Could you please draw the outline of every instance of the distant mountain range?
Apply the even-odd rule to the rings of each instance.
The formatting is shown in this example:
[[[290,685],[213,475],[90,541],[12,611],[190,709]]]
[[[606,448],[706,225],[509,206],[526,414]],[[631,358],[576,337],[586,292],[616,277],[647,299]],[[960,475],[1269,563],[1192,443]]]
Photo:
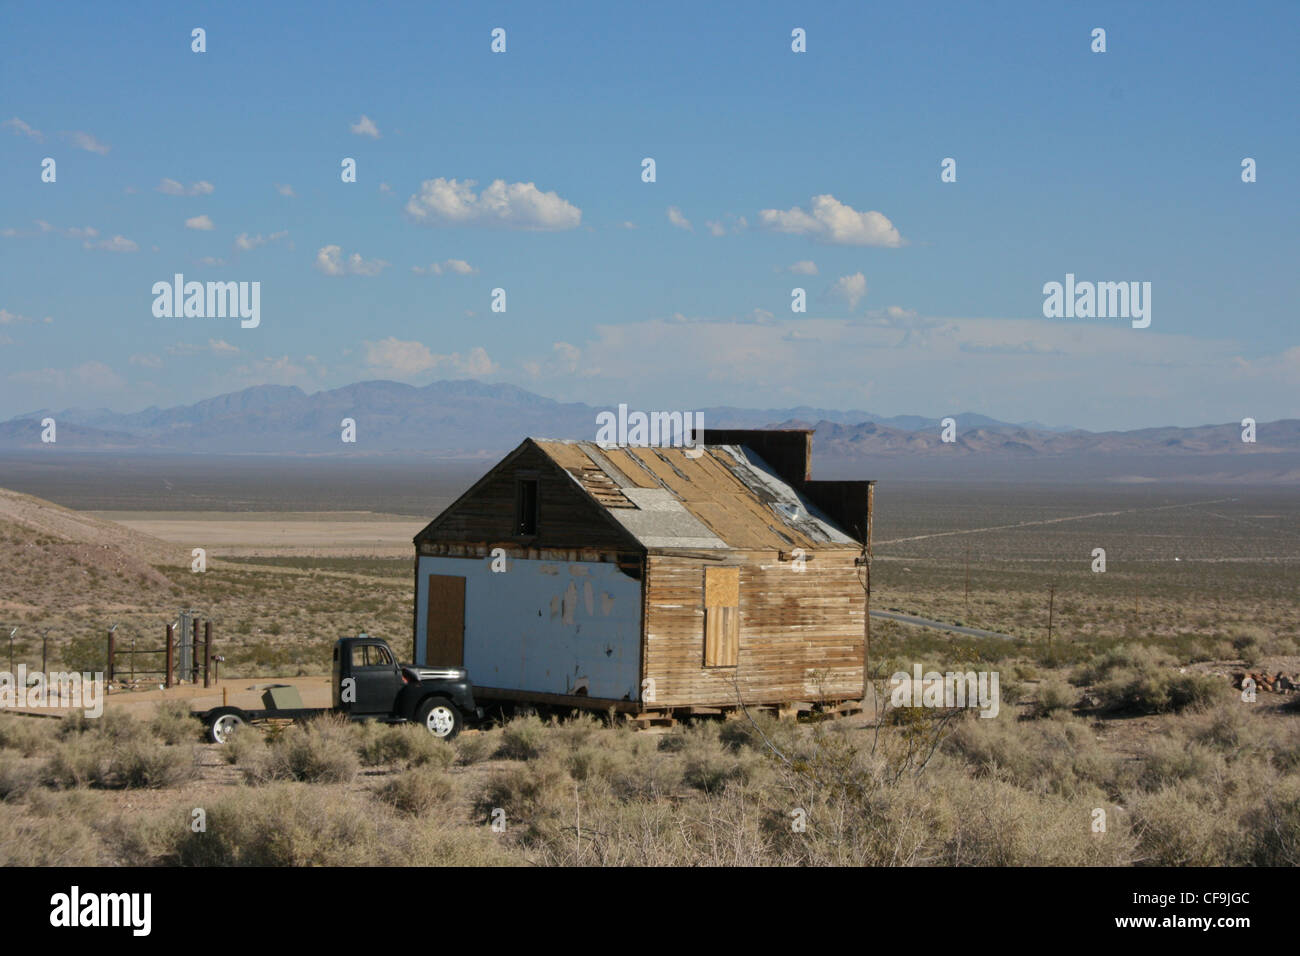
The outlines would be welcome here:
[[[457,379],[419,387],[388,381],[370,381],[310,394],[294,386],[257,386],[191,404],[124,414],[105,409],[35,410],[0,423],[0,452],[42,449],[40,420],[55,418],[58,448],[79,451],[123,451],[196,454],[347,455],[413,456],[446,459],[490,459],[515,446],[524,436],[593,438],[599,406],[554,401],[514,386]],[[1136,457],[1238,456],[1300,453],[1300,419],[1258,424],[1258,443],[1242,443],[1240,423],[1103,432],[1046,426],[1035,422],[1009,423],[972,413],[956,414],[956,442],[942,442],[940,420],[912,415],[885,417],[860,410],[842,411],[816,408],[746,409],[723,406],[700,410],[706,427],[815,427],[815,451],[819,461],[849,463],[888,459],[1025,460],[1107,456]],[[340,441],[342,419],[356,420],[357,444]],[[1275,481],[1300,472],[1289,464],[1271,475]]]

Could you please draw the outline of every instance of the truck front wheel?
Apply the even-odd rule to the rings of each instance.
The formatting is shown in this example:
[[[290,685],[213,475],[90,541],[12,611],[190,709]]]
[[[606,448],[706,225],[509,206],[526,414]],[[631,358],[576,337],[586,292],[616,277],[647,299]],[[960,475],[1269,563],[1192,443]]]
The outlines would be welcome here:
[[[462,730],[463,718],[456,706],[447,698],[434,696],[426,699],[421,702],[415,713],[415,721],[425,727],[436,737],[449,740],[455,737]]]
[[[211,742],[218,744],[225,744],[236,730],[247,722],[247,715],[239,709],[234,707],[222,707],[210,712],[208,719],[208,737]]]

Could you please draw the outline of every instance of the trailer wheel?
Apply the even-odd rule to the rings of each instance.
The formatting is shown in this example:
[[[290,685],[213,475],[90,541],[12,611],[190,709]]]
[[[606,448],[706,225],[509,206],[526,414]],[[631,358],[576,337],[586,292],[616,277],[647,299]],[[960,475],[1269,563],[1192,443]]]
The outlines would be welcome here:
[[[208,716],[208,738],[212,743],[225,744],[236,730],[247,723],[247,717],[239,708],[231,707],[221,707],[210,712]]]
[[[462,728],[463,718],[456,706],[449,700],[443,697],[434,696],[423,700],[415,712],[415,721],[423,725],[436,737],[449,740],[455,737]]]

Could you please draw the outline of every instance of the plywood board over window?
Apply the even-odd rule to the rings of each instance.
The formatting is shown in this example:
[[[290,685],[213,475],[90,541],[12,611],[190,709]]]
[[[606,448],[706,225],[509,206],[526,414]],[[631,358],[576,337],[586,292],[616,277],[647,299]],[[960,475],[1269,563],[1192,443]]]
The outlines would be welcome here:
[[[704,592],[705,618],[704,667],[735,667],[738,661],[739,627],[739,568],[729,567],[704,568],[705,580]]]

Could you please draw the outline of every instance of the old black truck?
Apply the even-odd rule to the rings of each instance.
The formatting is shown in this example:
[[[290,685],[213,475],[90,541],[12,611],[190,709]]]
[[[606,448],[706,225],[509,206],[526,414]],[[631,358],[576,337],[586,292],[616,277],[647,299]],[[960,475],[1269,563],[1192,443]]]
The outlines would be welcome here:
[[[376,720],[389,723],[413,722],[425,726],[434,736],[450,740],[460,732],[466,719],[481,719],[483,712],[474,702],[472,685],[464,668],[442,667],[423,667],[399,664],[386,641],[363,634],[339,639],[334,645],[332,674],[333,684],[333,706],[329,708],[271,707],[256,710],[224,705],[196,715],[206,726],[209,741],[223,744],[240,725],[270,720],[303,720],[325,713],[337,713],[354,720]]]

